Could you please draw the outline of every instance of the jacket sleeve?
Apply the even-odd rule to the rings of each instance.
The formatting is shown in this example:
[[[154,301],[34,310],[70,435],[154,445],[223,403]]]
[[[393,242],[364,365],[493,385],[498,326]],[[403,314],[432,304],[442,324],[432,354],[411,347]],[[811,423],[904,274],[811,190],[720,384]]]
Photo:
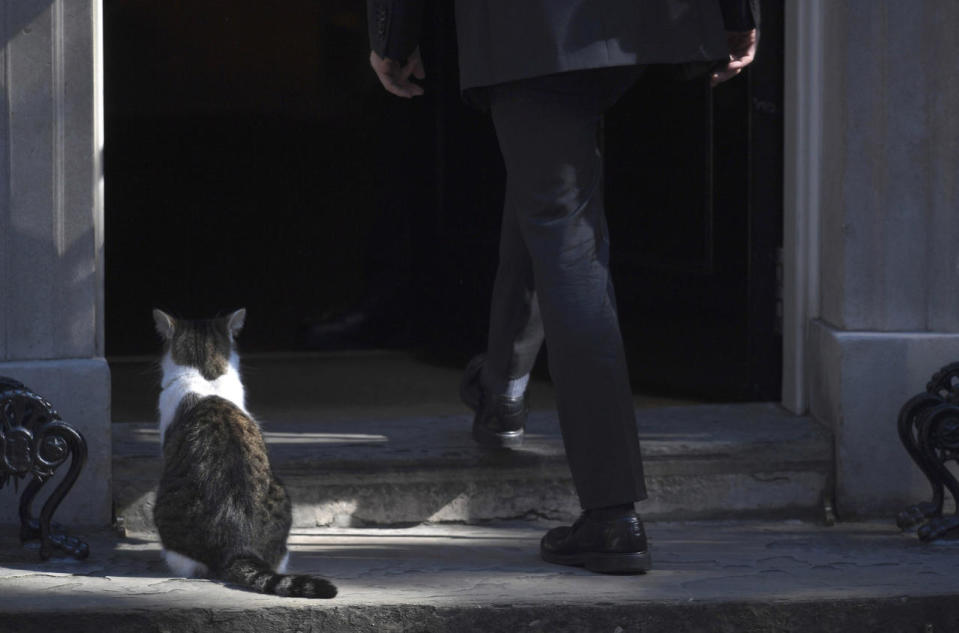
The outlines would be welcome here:
[[[382,57],[404,62],[418,45],[422,27],[424,0],[367,0],[368,31],[372,50]]]
[[[720,4],[726,30],[731,31],[747,31],[758,28],[760,23],[759,0],[720,0]]]

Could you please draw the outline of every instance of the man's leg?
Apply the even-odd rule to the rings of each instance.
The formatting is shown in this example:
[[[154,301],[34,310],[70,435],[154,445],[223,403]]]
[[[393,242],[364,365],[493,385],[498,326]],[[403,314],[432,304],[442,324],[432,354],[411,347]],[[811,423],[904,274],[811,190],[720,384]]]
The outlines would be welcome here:
[[[550,372],[557,389],[558,412],[568,459],[580,501],[585,509],[632,503],[646,497],[632,398],[608,267],[609,245],[603,206],[602,158],[597,135],[601,115],[637,75],[635,69],[607,69],[550,76],[495,86],[491,91],[492,113],[507,171],[507,186],[499,270],[494,292],[486,376],[492,389],[529,371],[541,340],[539,321],[540,314],[549,352]]]

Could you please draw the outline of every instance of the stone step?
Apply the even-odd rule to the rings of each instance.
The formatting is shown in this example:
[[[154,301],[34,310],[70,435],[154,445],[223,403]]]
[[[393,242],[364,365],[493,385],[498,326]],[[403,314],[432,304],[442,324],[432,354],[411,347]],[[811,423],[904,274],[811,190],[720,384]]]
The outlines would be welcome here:
[[[541,562],[537,550],[539,537],[550,524],[523,521],[482,525],[429,525],[403,529],[316,528],[296,531],[291,538],[291,571],[325,575],[339,587],[339,596],[326,602],[274,597],[239,590],[214,581],[169,578],[156,542],[150,538],[118,539],[112,534],[92,534],[90,558],[82,562],[63,560],[38,561],[36,550],[21,548],[12,536],[0,537],[0,630],[21,633],[149,632],[208,633],[338,632],[417,633],[531,632],[684,633],[749,631],[783,633],[874,633],[878,631],[937,633],[955,631],[959,616],[959,549],[953,544],[920,544],[913,535],[900,533],[890,522],[842,524],[829,528],[797,521],[648,524],[654,568],[641,576],[606,576]]]
[[[276,412],[261,421],[275,471],[282,477],[294,501],[294,527],[339,526],[392,526],[436,522],[476,522],[517,518],[573,519],[579,512],[554,412],[532,411],[525,446],[517,451],[488,451],[475,446],[470,436],[469,414],[344,420],[311,419],[296,411]],[[759,517],[814,518],[819,516],[823,492],[829,490],[832,448],[830,435],[812,419],[794,416],[769,403],[646,408],[637,410],[650,499],[639,506],[645,518],[702,519]],[[152,531],[152,504],[161,469],[159,436],[153,423],[114,423],[113,428],[113,482],[117,513],[131,532]]]

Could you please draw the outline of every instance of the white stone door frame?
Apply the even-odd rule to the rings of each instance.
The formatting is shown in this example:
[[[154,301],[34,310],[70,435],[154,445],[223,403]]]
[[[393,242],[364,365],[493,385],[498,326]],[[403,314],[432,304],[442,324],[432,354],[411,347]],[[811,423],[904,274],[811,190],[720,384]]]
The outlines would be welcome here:
[[[808,323],[820,315],[819,218],[821,204],[820,171],[822,152],[823,83],[822,79],[823,45],[822,0],[787,0],[785,5],[784,124],[784,155],[783,366],[782,405],[795,414],[805,414],[809,407],[806,348]]]

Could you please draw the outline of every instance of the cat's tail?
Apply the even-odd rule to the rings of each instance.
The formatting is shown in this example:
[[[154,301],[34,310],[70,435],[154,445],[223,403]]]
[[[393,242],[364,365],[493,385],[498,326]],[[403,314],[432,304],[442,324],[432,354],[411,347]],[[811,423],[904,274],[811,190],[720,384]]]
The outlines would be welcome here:
[[[316,598],[328,599],[337,596],[337,588],[329,581],[320,577],[301,574],[277,574],[264,560],[251,556],[237,557],[222,570],[221,579],[251,589],[260,593],[289,597]]]

